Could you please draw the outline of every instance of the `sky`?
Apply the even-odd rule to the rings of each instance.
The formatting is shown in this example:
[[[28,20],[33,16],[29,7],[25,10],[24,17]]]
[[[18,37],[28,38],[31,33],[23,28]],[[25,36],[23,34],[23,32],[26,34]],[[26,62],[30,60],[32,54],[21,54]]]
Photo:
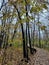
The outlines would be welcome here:
[[[0,7],[1,5],[1,0],[0,1]]]
[[[0,0],[0,7],[1,5],[2,0]]]
[[[40,20],[44,25],[48,25],[48,22],[49,22],[48,17],[49,17],[49,11],[46,10],[43,10],[44,14],[43,13],[40,14]],[[0,0],[0,7],[1,7],[2,0]],[[41,34],[41,36],[44,36]],[[8,1],[6,0],[6,1]],[[49,7],[49,6],[48,6]],[[47,17],[48,16],[48,17]],[[42,33],[42,32],[41,32]]]
[[[43,10],[44,14],[42,12],[40,15],[40,20],[43,24],[48,25],[47,22],[49,22],[48,20],[49,14],[49,12],[45,11],[47,10]],[[0,6],[1,8],[1,4],[2,0],[0,0]],[[49,7],[49,6],[48,5],[48,7]],[[48,16],[48,17],[47,18],[47,16]],[[49,1],[49,0],[48,0],[48,1]]]

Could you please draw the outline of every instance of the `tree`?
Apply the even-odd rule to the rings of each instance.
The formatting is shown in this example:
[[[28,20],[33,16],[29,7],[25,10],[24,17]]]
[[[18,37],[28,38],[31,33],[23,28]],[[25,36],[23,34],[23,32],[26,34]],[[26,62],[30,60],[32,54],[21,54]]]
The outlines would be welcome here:
[[[4,9],[2,13],[3,16],[1,17],[4,22],[4,24],[2,21],[2,25],[4,26],[2,26],[4,30],[3,31],[5,38],[3,37],[5,39],[3,39],[6,44],[4,44],[5,46],[5,48],[7,48],[9,41],[8,43],[9,39],[10,36],[9,36],[11,29],[12,22],[10,21],[13,21],[16,17],[16,22],[14,26],[15,26],[13,30],[15,30],[11,32],[13,32],[12,38],[11,36],[11,40],[12,42],[14,38],[17,31],[17,29],[16,31],[17,27],[19,24],[20,22],[22,35],[23,49],[23,57],[25,60],[25,62],[27,58],[27,62],[29,58],[28,55],[28,40],[29,42],[29,46],[30,52],[32,55],[35,51],[36,53],[36,49],[32,48],[31,39],[31,38],[30,34],[31,36],[30,32],[31,34],[29,25],[31,20],[33,19],[34,23],[34,32],[35,30],[35,16],[41,12],[43,8],[47,8],[45,4],[40,3],[36,1],[30,0],[15,0],[11,1],[13,0],[8,0],[8,3],[6,3],[3,5],[2,5],[0,9],[4,8],[2,9]],[[31,16],[29,16],[29,12],[30,14],[34,14],[35,15],[34,18]],[[11,8],[9,12],[9,10],[10,9],[6,8],[10,6],[12,9]],[[26,26],[26,30],[24,33],[24,29]],[[39,30],[39,36],[40,36],[40,28]],[[25,27],[24,28],[24,23],[26,23]],[[26,34],[26,39],[25,36],[25,32]],[[38,21],[39,23],[39,18]],[[29,41],[28,39],[29,37]],[[34,37],[33,40],[34,41]],[[4,6],[4,7],[3,8],[3,6]],[[12,11],[11,12],[11,10],[12,10]],[[39,25],[39,27],[40,27],[40,26]],[[34,34],[33,33],[33,35],[34,35]],[[33,43],[34,43],[35,42],[33,42]],[[39,38],[40,38],[40,37],[39,37]]]

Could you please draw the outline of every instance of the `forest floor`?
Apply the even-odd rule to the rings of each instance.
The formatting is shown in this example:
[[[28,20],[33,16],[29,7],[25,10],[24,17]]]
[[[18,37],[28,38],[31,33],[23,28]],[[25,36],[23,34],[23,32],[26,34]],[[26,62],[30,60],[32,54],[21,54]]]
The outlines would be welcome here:
[[[29,54],[30,59],[31,60],[27,63],[23,61],[21,61],[22,57],[23,59],[22,50],[21,48],[14,48],[12,47],[5,50],[1,49],[0,52],[0,65],[49,65],[49,52],[43,49],[37,48],[36,47],[37,51],[34,55]]]

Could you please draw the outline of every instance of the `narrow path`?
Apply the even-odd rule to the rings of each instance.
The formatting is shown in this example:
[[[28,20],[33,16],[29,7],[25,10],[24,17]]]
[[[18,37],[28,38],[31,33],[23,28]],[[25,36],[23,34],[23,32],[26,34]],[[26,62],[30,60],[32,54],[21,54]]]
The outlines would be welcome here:
[[[36,48],[37,50],[36,54],[33,56],[31,56],[31,62],[32,64],[30,65],[49,65],[49,52],[42,49]]]

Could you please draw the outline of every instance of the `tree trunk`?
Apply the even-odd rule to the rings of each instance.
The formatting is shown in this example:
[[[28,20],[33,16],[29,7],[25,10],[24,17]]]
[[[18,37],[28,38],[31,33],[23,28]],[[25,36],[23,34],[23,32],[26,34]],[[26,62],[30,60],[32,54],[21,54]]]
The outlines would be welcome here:
[[[26,58],[26,51],[25,42],[25,38],[23,26],[23,23],[19,23],[21,24],[22,34],[23,46],[23,57]],[[17,8],[17,10],[19,19],[21,20],[20,13],[18,10]]]
[[[27,30],[28,32],[27,27],[27,21],[26,24],[26,49],[27,57],[27,61],[29,59],[28,54],[28,38],[27,35],[28,37]]]
[[[33,47],[34,47],[35,35],[35,12],[34,15],[34,24],[33,35]]]
[[[39,23],[38,22],[38,28],[39,32],[39,46],[41,49],[41,40],[40,29],[40,23]],[[38,21],[39,22],[39,13],[38,14]]]

